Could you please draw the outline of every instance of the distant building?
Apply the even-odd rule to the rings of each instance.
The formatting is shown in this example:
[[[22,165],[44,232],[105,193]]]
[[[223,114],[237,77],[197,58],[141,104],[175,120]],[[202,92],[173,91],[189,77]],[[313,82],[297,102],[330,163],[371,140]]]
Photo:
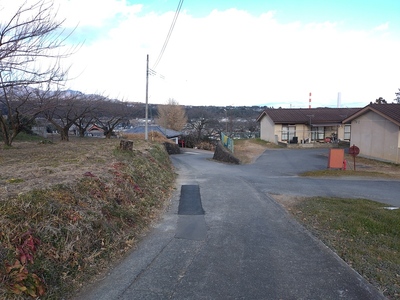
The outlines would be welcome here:
[[[278,109],[268,108],[263,111],[256,120],[260,123],[260,138],[273,143],[302,143],[325,142],[338,139],[350,141],[350,134],[351,128],[350,124],[343,123],[343,120],[360,110],[360,108],[324,108],[302,109]]]
[[[148,131],[149,135],[152,132],[157,132],[163,135],[164,136],[168,139],[170,139],[174,140],[176,144],[178,143],[178,139],[182,134],[182,132],[177,131],[170,129],[165,128],[161,126],[152,124],[148,124]],[[138,134],[144,134],[145,132],[145,125],[140,125],[133,128],[123,130],[123,133]]]
[[[96,137],[104,137],[104,130],[100,127],[96,125],[92,125],[87,129],[86,134],[87,136]]]

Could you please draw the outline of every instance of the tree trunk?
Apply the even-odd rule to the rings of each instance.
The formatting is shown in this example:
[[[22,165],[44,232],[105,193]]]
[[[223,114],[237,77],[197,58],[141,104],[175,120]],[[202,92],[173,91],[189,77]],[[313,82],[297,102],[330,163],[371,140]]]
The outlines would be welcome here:
[[[7,120],[0,116],[0,125],[3,141],[5,146],[10,147],[11,147],[12,143],[12,140],[10,136],[10,132],[8,131]]]
[[[60,131],[61,137],[61,141],[69,141],[69,138],[68,134],[69,128],[64,128]]]
[[[84,137],[85,131],[85,129],[81,127],[79,127],[78,131],[79,129],[79,137]]]
[[[132,151],[133,149],[133,141],[125,140],[121,140],[120,143],[120,148],[121,150]]]

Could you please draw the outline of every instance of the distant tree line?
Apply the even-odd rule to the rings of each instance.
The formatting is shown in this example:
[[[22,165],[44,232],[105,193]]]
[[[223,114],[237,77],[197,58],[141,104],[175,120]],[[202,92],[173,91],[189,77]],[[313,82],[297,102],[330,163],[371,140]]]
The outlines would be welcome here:
[[[110,99],[105,96],[93,94],[87,95],[79,92],[69,91],[58,91],[34,89],[27,87],[15,87],[7,89],[7,96],[0,94],[0,102],[2,114],[6,125],[1,127],[1,133],[2,139],[5,145],[10,146],[17,135],[21,132],[30,132],[32,127],[36,125],[36,121],[40,119],[45,119],[52,128],[59,133],[62,141],[68,141],[70,128],[74,126],[79,136],[83,137],[90,126],[95,125],[103,129],[106,138],[110,138],[116,127],[122,123],[129,124],[129,119],[142,115],[142,105]]]
[[[65,49],[64,43],[70,34],[62,31],[64,20],[58,21],[53,1],[39,0],[34,2],[25,1],[8,20],[3,19],[0,25],[0,128],[1,138],[5,145],[11,146],[17,135],[24,131],[29,133],[37,119],[44,118],[59,132],[62,140],[67,141],[69,129],[73,126],[77,128],[79,135],[83,136],[89,125],[95,124],[104,129],[106,137],[110,137],[116,126],[129,117],[133,117],[138,109],[134,104],[113,100],[101,95],[86,95],[79,92],[65,91],[61,89],[67,80],[68,69],[60,68],[61,60],[72,55],[76,49]]]
[[[66,49],[64,43],[71,33],[63,32],[62,27],[64,21],[57,18],[57,9],[52,1],[38,0],[32,3],[26,0],[7,21],[4,16],[0,28],[0,136],[5,145],[10,146],[20,132],[29,132],[39,119],[45,119],[53,129],[60,133],[61,140],[68,141],[68,133],[73,125],[80,137],[84,135],[90,125],[95,124],[103,129],[106,137],[110,137],[116,127],[122,123],[129,123],[129,119],[145,116],[144,105],[136,103],[130,103],[109,98],[102,95],[86,95],[82,93],[62,89],[67,80],[68,68],[61,68],[61,61],[74,53],[76,48]],[[214,136],[222,131],[228,131],[232,133],[239,130],[250,131],[256,127],[255,119],[260,112],[247,107],[184,107],[171,98],[169,104],[149,107],[150,118],[158,119],[159,124],[175,130],[183,130],[192,135],[198,140]]]
[[[396,98],[393,100],[397,103],[400,103],[400,90],[399,88],[397,92],[395,92]]]
[[[63,52],[65,39],[61,38],[64,34],[61,30],[63,22],[57,20],[56,10],[52,1],[39,0],[31,4],[27,1],[22,4],[8,20],[3,19],[0,25],[0,102],[2,114],[0,116],[0,128],[2,139],[6,145],[10,146],[17,135],[34,122],[35,118],[46,110],[51,109],[51,105],[54,105],[54,101],[49,101],[49,94],[38,93],[39,90],[49,90],[57,87],[65,82],[68,69],[60,68],[60,61],[73,53],[73,48]]]
[[[378,97],[380,98],[376,99],[374,103],[377,104],[387,104],[387,101],[382,97]],[[395,94],[396,98],[395,98],[393,103],[400,103],[400,87],[396,93],[395,91]]]

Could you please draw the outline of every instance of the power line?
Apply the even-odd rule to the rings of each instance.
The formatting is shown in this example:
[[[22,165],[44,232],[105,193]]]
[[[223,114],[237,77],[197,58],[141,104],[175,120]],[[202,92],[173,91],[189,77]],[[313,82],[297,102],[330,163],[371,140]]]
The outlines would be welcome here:
[[[174,18],[171,25],[168,33],[161,51],[154,65],[153,64],[153,69],[155,69],[160,61],[164,53],[170,38],[172,33],[178,17],[184,0],[180,0],[174,16]]]
[[[148,68],[148,74],[152,76],[157,76],[157,74],[159,78],[164,79],[165,79],[165,75],[164,77],[163,75],[158,73],[154,70],[150,68]]]

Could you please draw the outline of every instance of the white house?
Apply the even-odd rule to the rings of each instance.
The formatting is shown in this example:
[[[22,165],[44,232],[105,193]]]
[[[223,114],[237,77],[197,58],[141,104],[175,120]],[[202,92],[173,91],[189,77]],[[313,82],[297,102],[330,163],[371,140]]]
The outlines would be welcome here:
[[[342,121],[345,123],[351,122],[351,135],[350,144],[355,145],[360,148],[360,156],[372,158],[395,163],[400,163],[400,104],[370,104]]]
[[[350,140],[350,124],[341,122],[346,118],[360,110],[360,108],[332,108],[288,109],[276,109],[270,108],[263,111],[257,119],[260,124],[260,138],[267,141],[275,143],[305,143],[330,141],[331,139]]]

